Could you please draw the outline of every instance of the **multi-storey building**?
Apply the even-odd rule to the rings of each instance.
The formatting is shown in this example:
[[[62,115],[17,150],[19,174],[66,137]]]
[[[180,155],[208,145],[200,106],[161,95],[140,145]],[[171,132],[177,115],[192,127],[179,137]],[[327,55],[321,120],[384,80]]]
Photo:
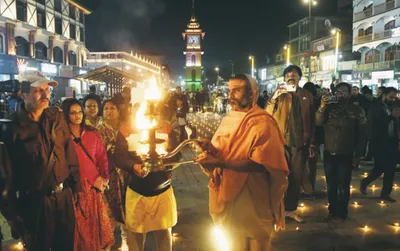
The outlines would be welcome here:
[[[4,80],[12,78],[14,74],[18,74],[18,70],[40,70],[53,76],[59,76],[73,66],[84,67],[85,60],[87,51],[85,45],[85,15],[90,14],[89,10],[72,0],[0,0],[0,52],[3,64],[10,67],[1,67],[0,78]],[[72,66],[64,69],[63,66]],[[73,74],[71,69],[71,73],[68,76]]]
[[[361,60],[359,64],[354,67],[354,76],[359,79],[362,85],[371,85],[374,89],[379,85],[389,85],[398,88],[398,83],[400,51],[400,0],[354,0],[353,3],[353,51],[361,53]]]
[[[85,62],[87,51],[85,44],[85,15],[90,14],[90,10],[81,5],[78,1],[68,0],[0,0],[0,81],[5,80],[14,79],[18,73],[28,70],[41,71],[48,77],[57,80],[60,84],[56,91],[56,98],[65,97],[66,87],[75,87],[81,89],[82,82],[73,79],[73,76],[79,74],[85,66]]]
[[[140,54],[131,52],[132,53],[122,52],[88,52],[86,63],[88,68],[95,71],[104,67],[109,66],[111,70],[115,69],[126,73],[130,80],[130,83],[139,86],[143,86],[148,79],[154,78],[160,82],[162,82],[161,73],[161,65]],[[108,86],[109,90],[105,90],[106,85],[102,85],[101,90],[107,92],[110,96],[114,93],[120,91],[117,89],[122,87],[121,86],[113,90]]]
[[[330,34],[332,26],[332,22],[335,26],[343,26],[342,23],[346,22],[346,18],[342,17],[341,18],[333,17],[307,17],[288,25],[289,31],[289,39],[288,46],[290,46],[290,62],[294,64],[299,65],[302,69],[304,74],[304,78],[311,80],[313,76],[309,76],[310,72],[309,66],[312,62],[311,61],[312,52],[311,47],[311,42],[317,39],[328,36]]]
[[[357,54],[352,54],[352,36],[345,33],[337,33],[312,41],[311,55],[311,68],[312,82],[324,87],[328,88],[332,82],[333,78],[337,78],[341,81],[350,83],[351,84],[357,84],[357,81],[352,79],[352,66],[357,63]],[[335,53],[337,48],[338,54]]]

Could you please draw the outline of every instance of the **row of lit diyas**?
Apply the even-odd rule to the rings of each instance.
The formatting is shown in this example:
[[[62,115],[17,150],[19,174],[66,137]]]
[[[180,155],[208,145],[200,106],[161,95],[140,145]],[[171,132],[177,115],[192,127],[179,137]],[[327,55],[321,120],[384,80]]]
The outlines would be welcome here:
[[[196,127],[196,131],[201,138],[211,138],[217,129],[221,121],[222,117],[220,115],[213,113],[208,112],[204,113],[193,113],[188,115],[188,120],[191,125]]]

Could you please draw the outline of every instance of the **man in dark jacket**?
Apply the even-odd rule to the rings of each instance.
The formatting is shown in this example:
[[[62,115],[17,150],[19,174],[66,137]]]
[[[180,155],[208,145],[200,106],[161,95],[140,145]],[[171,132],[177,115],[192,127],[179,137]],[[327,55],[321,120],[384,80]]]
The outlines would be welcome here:
[[[30,83],[30,92],[22,95],[24,102],[19,111],[10,117],[11,121],[6,127],[2,139],[9,154],[13,179],[10,191],[5,201],[1,207],[1,211],[13,229],[17,230],[28,250],[33,251],[47,251],[51,250],[74,251],[74,233],[75,223],[72,199],[72,192],[79,189],[79,164],[74,150],[69,131],[62,112],[55,108],[48,108],[50,96],[49,86],[58,86],[57,82],[49,80],[38,72],[24,74],[20,79]]]
[[[395,170],[397,162],[399,138],[400,136],[397,129],[398,124],[396,119],[392,116],[392,106],[397,96],[397,91],[394,87],[389,87],[384,90],[381,102],[375,102],[371,107],[368,114],[368,118],[370,125],[370,144],[375,163],[374,168],[367,177],[361,181],[360,190],[365,196],[367,193],[367,186],[372,182],[384,174],[383,185],[381,192],[380,199],[395,203],[397,201],[390,196],[393,184]]]
[[[303,178],[308,179],[308,175],[304,175],[306,160],[309,155],[313,157],[316,151],[314,129],[315,131],[315,112],[312,94],[298,86],[302,75],[302,71],[298,66],[290,65],[285,69],[283,74],[286,83],[285,86],[279,86],[272,96],[267,105],[266,110],[276,121],[282,134],[284,135],[286,142],[285,150],[290,154],[290,168],[289,183],[285,199],[286,216],[293,219],[298,222],[302,222],[304,220],[295,213],[298,205],[300,194],[300,188],[303,182]],[[306,179],[304,182],[309,182]]]
[[[329,219],[338,222],[347,219],[348,209],[347,211],[350,193],[350,185],[353,166],[358,166],[366,143],[367,133],[367,120],[363,109],[359,106],[348,102],[351,90],[351,86],[346,83],[339,83],[336,87],[337,102],[333,101],[331,96],[325,95],[321,101],[320,107],[316,113],[316,124],[320,126],[324,126],[324,144],[325,148],[324,157],[324,167],[328,189],[329,213]]]

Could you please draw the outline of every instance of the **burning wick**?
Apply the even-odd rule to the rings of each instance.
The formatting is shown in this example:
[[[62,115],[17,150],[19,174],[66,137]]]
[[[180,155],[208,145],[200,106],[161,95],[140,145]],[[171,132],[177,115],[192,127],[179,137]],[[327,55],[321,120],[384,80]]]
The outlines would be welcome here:
[[[299,231],[301,229],[298,227],[296,227],[296,231]]]
[[[396,184],[394,184],[394,188],[397,189],[398,187],[398,185]]]
[[[367,177],[368,175],[368,173],[364,173],[364,175],[362,176]]]
[[[302,208],[304,208],[304,203],[300,203],[299,207]]]
[[[20,250],[24,250],[24,246],[22,242],[20,240],[17,244],[17,248]]]
[[[364,231],[366,232],[370,230],[368,226],[369,225],[365,225],[363,228]]]
[[[353,202],[354,207],[358,208],[357,207],[359,206],[358,202]]]
[[[385,202],[384,201],[380,201],[380,205],[383,206],[385,206]]]
[[[400,223],[396,222],[392,224],[394,225],[393,226],[397,228],[398,227],[400,226]]]

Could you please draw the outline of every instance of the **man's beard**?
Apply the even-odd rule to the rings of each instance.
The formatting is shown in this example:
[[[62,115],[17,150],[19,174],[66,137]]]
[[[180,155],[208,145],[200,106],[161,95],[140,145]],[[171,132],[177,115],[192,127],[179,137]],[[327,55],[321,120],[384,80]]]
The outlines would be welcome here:
[[[230,97],[229,102],[233,107],[233,105],[237,105],[240,109],[244,109],[250,107],[251,105],[251,104],[248,100],[248,98],[247,101],[249,102],[244,103],[234,98],[231,98]],[[242,99],[245,100],[246,100],[246,99]]]

